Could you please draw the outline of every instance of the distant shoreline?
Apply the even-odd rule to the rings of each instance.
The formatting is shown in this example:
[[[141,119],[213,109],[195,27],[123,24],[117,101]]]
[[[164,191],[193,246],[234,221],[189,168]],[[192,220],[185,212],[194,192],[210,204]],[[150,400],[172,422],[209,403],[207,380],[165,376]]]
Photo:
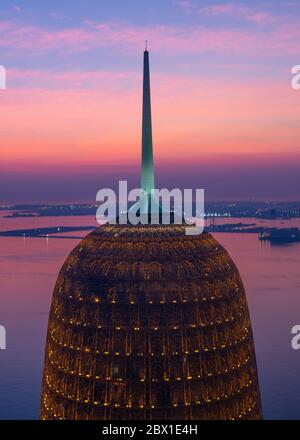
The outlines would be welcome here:
[[[83,238],[78,236],[74,236],[60,235],[64,233],[87,231],[94,231],[98,226],[58,226],[56,227],[49,227],[26,229],[19,229],[3,231],[0,232],[0,237],[12,237],[35,238],[74,238],[72,239]],[[253,234],[266,234],[275,230],[280,231],[281,228],[275,228],[256,226],[255,223],[228,223],[217,225],[206,226],[204,231],[211,233],[233,233],[246,234],[244,233]]]
[[[243,201],[229,202],[215,202],[205,201],[205,218],[254,218],[264,220],[287,220],[295,218],[300,218],[300,201],[288,202],[265,202],[255,201],[247,202]],[[84,203],[80,204],[63,204],[59,205],[47,204],[20,204],[0,206],[0,211],[9,211],[9,214],[2,216],[5,218],[29,218],[44,217],[95,216],[98,205],[94,203]]]

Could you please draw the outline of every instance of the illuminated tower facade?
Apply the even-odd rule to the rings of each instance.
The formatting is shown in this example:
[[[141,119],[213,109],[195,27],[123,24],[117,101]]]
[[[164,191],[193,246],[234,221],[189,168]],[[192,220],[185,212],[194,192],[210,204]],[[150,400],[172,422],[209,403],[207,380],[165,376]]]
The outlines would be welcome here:
[[[224,248],[208,233],[192,236],[185,235],[185,228],[180,225],[113,225],[107,224],[98,228],[82,240],[69,255],[59,274],[54,291],[49,318],[40,415],[42,419],[130,420],[223,419],[261,419],[261,407],[254,346],[251,325],[244,288],[236,266]],[[147,49],[144,55],[143,127],[142,150],[142,188],[149,192],[154,186],[149,70],[149,55]]]

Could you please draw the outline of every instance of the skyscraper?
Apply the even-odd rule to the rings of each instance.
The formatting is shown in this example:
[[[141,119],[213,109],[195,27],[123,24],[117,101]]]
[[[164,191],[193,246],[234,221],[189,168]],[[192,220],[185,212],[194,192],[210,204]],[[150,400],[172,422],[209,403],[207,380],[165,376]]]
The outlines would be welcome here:
[[[182,225],[106,225],[100,227],[83,239],[69,255],[58,276],[51,305],[46,346],[41,408],[41,419],[187,419],[261,419],[261,408],[253,337],[244,288],[237,269],[226,250],[208,233],[196,236],[186,236]],[[142,167],[141,187],[149,193],[154,187],[149,68],[149,52],[144,50]]]

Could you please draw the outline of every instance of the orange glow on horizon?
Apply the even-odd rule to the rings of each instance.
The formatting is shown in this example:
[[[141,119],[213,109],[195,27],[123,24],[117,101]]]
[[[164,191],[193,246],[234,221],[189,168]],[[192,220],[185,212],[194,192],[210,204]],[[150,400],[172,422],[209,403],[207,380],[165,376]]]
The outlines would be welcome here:
[[[211,155],[226,155],[297,154],[299,149],[300,127],[298,123],[300,112],[300,98],[288,85],[259,80],[234,82],[227,80],[220,84],[215,80],[190,76],[153,76],[152,87],[152,97],[154,152],[157,161],[192,161]],[[8,89],[1,96],[0,120],[3,128],[1,162],[8,169],[27,167],[51,166],[56,165],[91,166],[96,163],[107,164],[133,164],[140,161],[141,123],[141,85],[134,75],[133,84],[127,89],[119,85],[120,78],[112,76],[111,82],[106,78],[104,87],[99,84],[90,89],[75,88],[71,89],[50,90],[46,88],[18,89]]]

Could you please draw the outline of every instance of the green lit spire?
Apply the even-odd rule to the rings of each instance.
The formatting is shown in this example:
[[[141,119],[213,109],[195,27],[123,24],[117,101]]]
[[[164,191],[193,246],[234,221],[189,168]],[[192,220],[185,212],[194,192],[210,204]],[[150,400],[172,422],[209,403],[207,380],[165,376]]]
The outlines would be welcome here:
[[[152,189],[155,189],[154,176],[153,156],[152,133],[151,108],[150,85],[149,57],[149,53],[147,49],[147,40],[144,55],[143,84],[143,106],[142,129],[142,159],[141,182],[141,189],[147,192],[149,200],[150,198]]]

